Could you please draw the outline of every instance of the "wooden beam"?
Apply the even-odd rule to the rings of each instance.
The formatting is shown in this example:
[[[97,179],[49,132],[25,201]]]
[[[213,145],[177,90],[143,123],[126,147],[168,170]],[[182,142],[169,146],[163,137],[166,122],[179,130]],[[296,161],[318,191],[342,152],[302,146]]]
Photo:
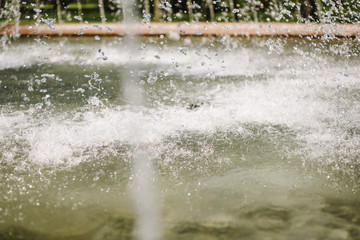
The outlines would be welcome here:
[[[285,23],[219,23],[215,24],[209,23],[195,23],[191,24],[175,23],[157,23],[143,24],[137,23],[132,28],[136,30],[135,34],[146,36],[159,35],[166,35],[170,33],[179,34],[180,36],[219,35],[244,36],[292,36],[296,37],[313,36],[318,37],[330,34],[340,37],[360,37],[360,27],[356,24],[307,24]],[[61,35],[74,36],[93,36],[97,35],[122,36],[126,34],[126,25],[117,23],[97,24],[98,28],[88,24],[74,23],[72,24],[54,24],[51,29],[46,25],[35,26],[33,25],[20,25],[18,28],[18,34],[25,36],[35,36],[40,35],[57,36]],[[4,27],[0,29],[0,34],[9,34],[13,32],[15,28],[13,25]],[[108,28],[112,29],[114,31],[108,31]]]

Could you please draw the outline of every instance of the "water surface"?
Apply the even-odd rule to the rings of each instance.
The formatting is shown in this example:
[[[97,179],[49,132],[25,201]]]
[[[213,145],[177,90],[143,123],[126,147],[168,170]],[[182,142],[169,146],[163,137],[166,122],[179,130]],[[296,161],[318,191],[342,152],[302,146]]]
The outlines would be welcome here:
[[[154,170],[149,185],[158,198],[153,205],[160,211],[161,235],[166,239],[360,239],[359,159],[360,127],[360,108],[359,47],[357,39],[336,41],[271,38],[246,39],[234,38],[189,38],[174,40],[162,36],[142,39],[137,52],[130,52],[121,38],[104,38],[97,40],[90,38],[20,39],[0,53],[0,146],[2,150],[0,154],[0,239],[133,239],[136,221],[139,217],[135,210],[137,206],[132,193],[138,187],[134,180],[135,171],[133,162],[134,155],[140,146],[146,153],[145,163]],[[124,76],[131,76],[138,92],[145,100],[142,106],[131,107],[124,93]],[[134,128],[140,133],[134,136]]]

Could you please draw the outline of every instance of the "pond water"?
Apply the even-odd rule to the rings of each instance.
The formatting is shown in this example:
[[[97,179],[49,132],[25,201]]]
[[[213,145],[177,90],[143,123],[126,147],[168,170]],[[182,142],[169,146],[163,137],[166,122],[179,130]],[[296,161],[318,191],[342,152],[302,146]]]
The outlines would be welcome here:
[[[0,224],[0,239],[132,239],[136,234],[137,219],[144,215],[154,224],[147,239],[360,239],[360,158],[360,77],[359,41],[355,39],[341,40],[266,38],[184,38],[177,40],[161,37],[139,39],[140,45],[135,52],[127,47],[122,38],[78,38],[20,39],[0,52]],[[141,105],[131,106],[124,90],[124,76],[129,76],[136,87],[135,91],[143,100]],[[133,159],[141,148],[142,169],[151,169],[146,172],[138,171]],[[144,202],[152,206],[152,210],[138,208]],[[137,175],[144,175],[143,182],[135,181]]]

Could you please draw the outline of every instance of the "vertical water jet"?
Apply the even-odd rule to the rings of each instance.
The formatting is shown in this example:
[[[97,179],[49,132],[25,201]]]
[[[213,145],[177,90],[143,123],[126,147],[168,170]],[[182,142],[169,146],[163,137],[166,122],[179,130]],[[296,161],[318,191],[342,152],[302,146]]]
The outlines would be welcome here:
[[[60,0],[56,0],[57,11],[58,23],[63,23],[62,16],[61,4]]]
[[[211,23],[212,22],[214,22],[215,18],[215,14],[214,10],[213,1],[211,0],[206,0],[209,10]]]
[[[322,7],[321,0],[316,0],[315,5],[316,3],[316,10],[319,23],[320,22],[322,22]]]
[[[152,164],[152,160],[149,156],[149,151],[143,139],[146,139],[146,133],[141,127],[143,123],[141,121],[137,121],[132,124],[131,134],[133,138],[134,147],[133,164],[133,185],[131,185],[131,190],[135,205],[135,209],[137,217],[134,232],[136,239],[141,240],[156,240],[161,238],[161,232],[159,224],[160,211],[157,196],[153,182],[155,178]],[[141,106],[144,105],[144,101],[141,88],[136,83],[140,81],[137,72],[137,67],[131,62],[128,67],[122,72],[123,86],[125,94],[125,100],[130,107],[132,111],[140,111]],[[135,55],[138,50],[139,43],[136,36],[136,29],[138,25],[137,15],[135,5],[135,1],[131,0],[123,1],[124,13],[125,33],[124,44],[128,50],[133,54],[130,55]]]
[[[251,1],[251,11],[253,14],[253,21],[257,23],[258,21],[257,11],[256,6],[256,1],[252,0],[254,1]]]
[[[104,4],[103,0],[99,0],[98,3],[100,13],[101,21],[104,25],[106,22],[105,12],[104,8]]]
[[[36,8],[39,9],[40,9],[40,0],[36,0],[35,5],[36,3]],[[41,18],[40,17],[40,11],[37,11],[35,17],[37,19]]]
[[[82,15],[82,9],[81,0],[77,0],[77,2],[78,14],[80,18],[80,22],[83,22],[83,16],[82,18],[83,13]]]
[[[151,0],[143,0],[144,8],[143,12],[143,16],[146,21],[146,22],[150,22],[151,17],[150,10],[150,5],[149,1]]]
[[[191,0],[188,0],[187,3],[187,7],[189,16],[189,20],[192,22],[194,20],[193,13],[193,5]]]
[[[236,20],[235,16],[234,7],[234,0],[229,0],[229,4],[231,16],[231,21],[235,21]]]
[[[14,35],[15,37],[19,37],[18,33],[19,29],[20,20],[21,14],[20,10],[21,6],[19,5],[21,5],[21,1],[20,0],[16,0],[16,6],[14,11],[15,19],[15,30]]]
[[[299,3],[299,0],[297,0],[295,1],[296,13],[296,18],[297,22],[301,22],[302,21],[301,10],[301,3]]]

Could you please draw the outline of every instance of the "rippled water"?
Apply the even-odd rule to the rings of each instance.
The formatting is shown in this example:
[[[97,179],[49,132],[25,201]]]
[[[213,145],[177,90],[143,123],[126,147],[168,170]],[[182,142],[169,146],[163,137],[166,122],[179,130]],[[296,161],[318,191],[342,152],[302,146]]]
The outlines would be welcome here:
[[[143,38],[137,53],[129,52],[121,38],[103,38],[99,41],[92,38],[20,39],[0,53],[0,147],[0,239],[131,239],[137,216],[132,191],[138,187],[134,182],[133,158],[139,145],[146,149],[145,164],[152,165],[154,170],[149,185],[158,197],[154,205],[161,213],[161,230],[164,239],[360,239],[359,163],[360,149],[360,78],[359,41],[355,39],[326,42],[319,40],[264,38],[253,39],[217,38],[187,38],[176,41],[166,38]],[[135,77],[139,93],[144,96],[145,105],[131,108],[123,91],[124,72]],[[134,125],[141,133],[134,137]]]

